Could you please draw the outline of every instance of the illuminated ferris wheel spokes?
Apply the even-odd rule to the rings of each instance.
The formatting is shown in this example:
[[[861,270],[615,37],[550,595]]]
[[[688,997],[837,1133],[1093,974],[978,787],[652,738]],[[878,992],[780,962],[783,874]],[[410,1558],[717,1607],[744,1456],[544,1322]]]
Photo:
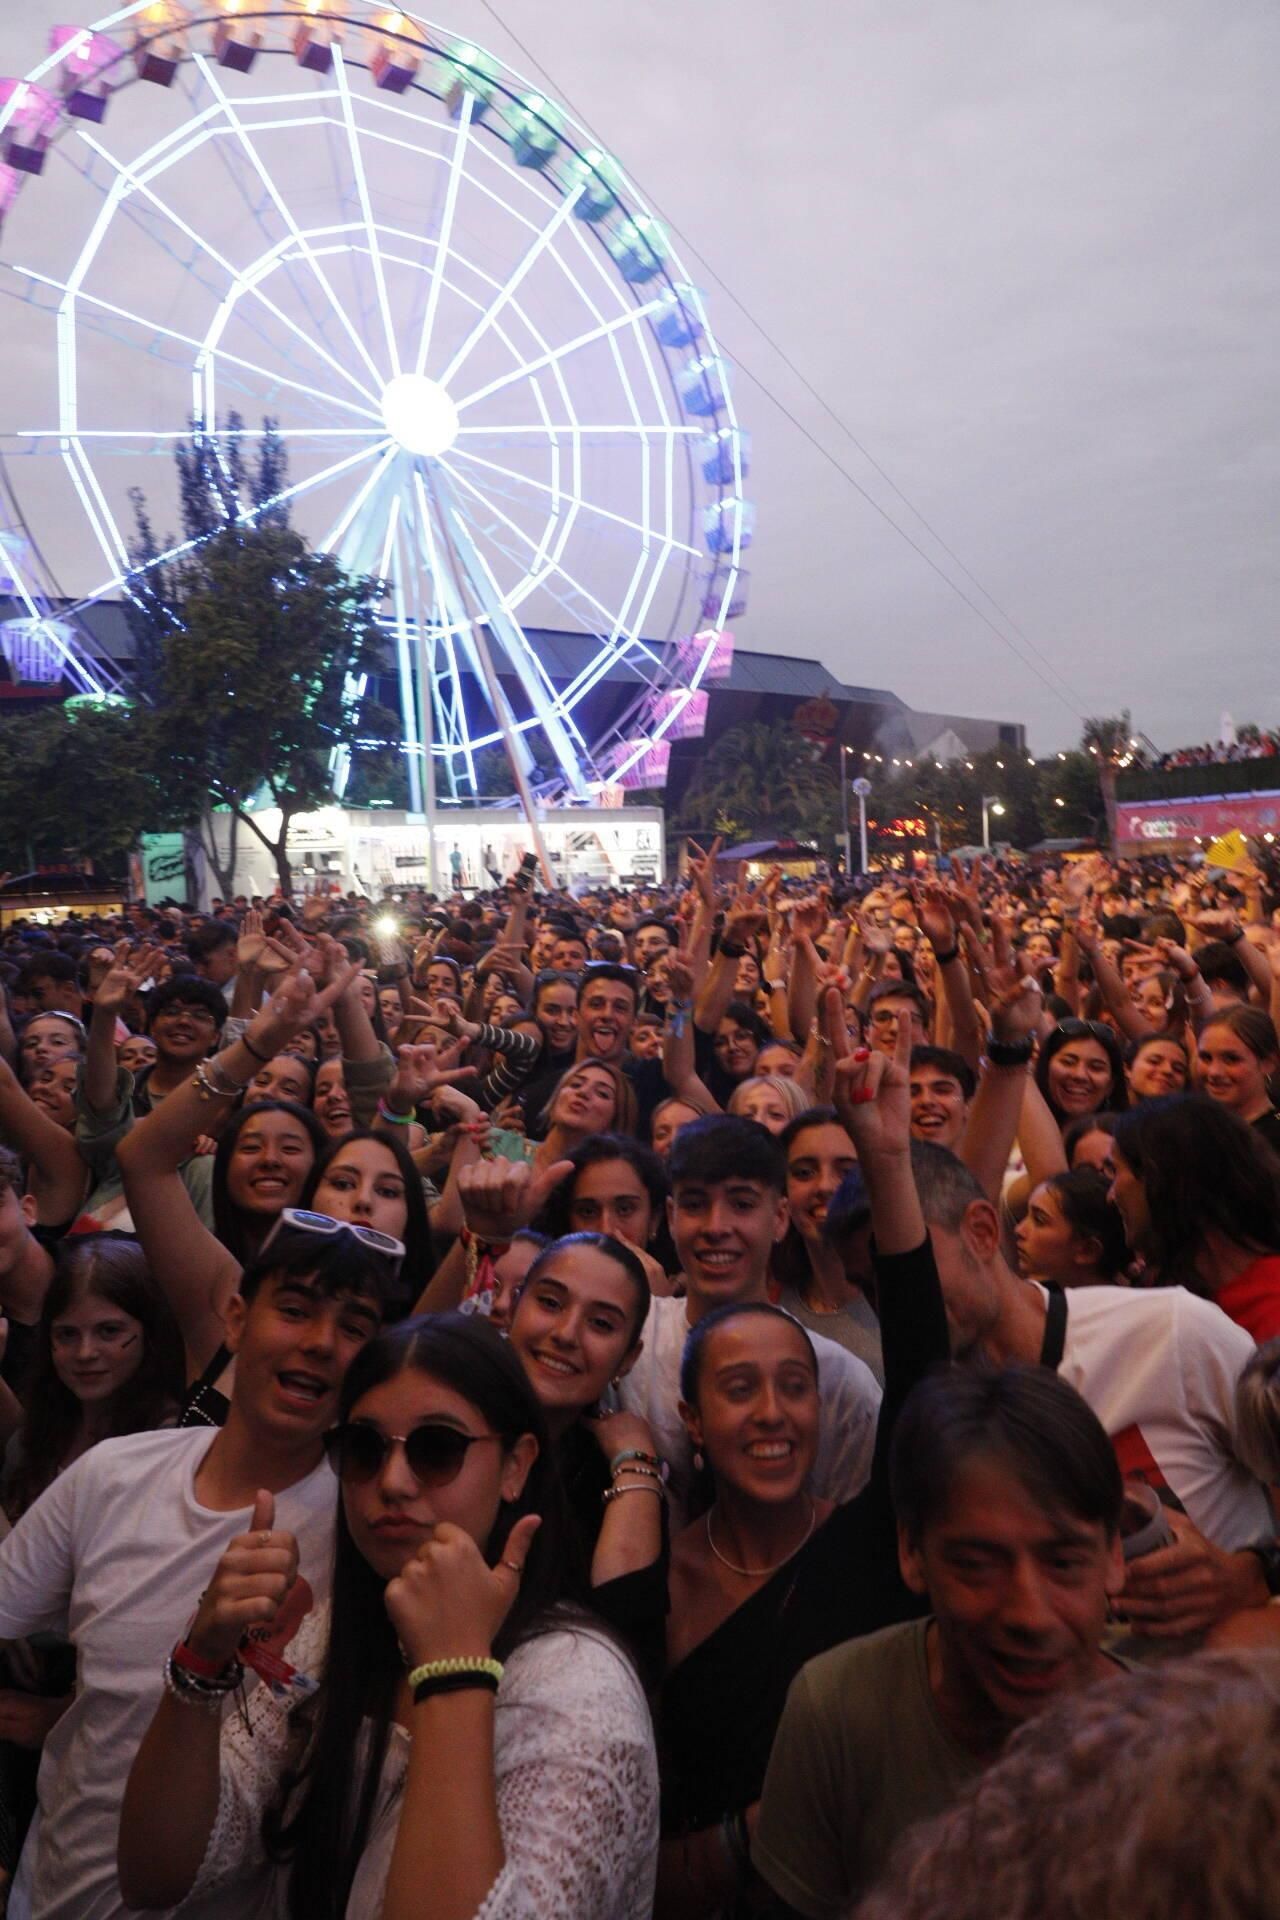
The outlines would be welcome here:
[[[271,419],[289,457],[289,481],[269,504],[302,514],[309,537],[351,569],[382,578],[400,678],[412,807],[429,806],[437,769],[454,795],[476,788],[476,750],[502,739],[524,776],[584,798],[654,756],[681,712],[694,732],[697,692],[741,588],[751,515],[741,496],[744,448],[701,302],[616,167],[571,130],[561,112],[476,49],[453,49],[427,24],[359,0],[320,0],[302,24],[297,5],[261,6],[250,23],[232,0],[207,0],[203,18],[172,0],[141,1],[61,46],[25,86],[68,103],[47,138],[99,199],[72,260],[10,259],[30,314],[55,314],[59,371],[57,416],[22,425],[10,438],[34,459],[58,457],[108,569],[85,600],[129,589],[135,574],[121,522],[128,489],[115,476],[145,454],[166,454],[191,425],[217,449],[226,415]],[[72,84],[105,92],[132,70],[173,84],[168,125],[147,125],[145,86],[84,117]],[[537,635],[551,617],[582,637],[579,660],[550,672]],[[11,160],[28,102],[0,96],[0,148]],[[603,682],[622,677],[629,732],[596,699]],[[122,386],[114,360],[121,353],[148,367],[150,382]],[[235,220],[210,182],[223,175],[235,186]],[[122,272],[145,254],[160,270]]]

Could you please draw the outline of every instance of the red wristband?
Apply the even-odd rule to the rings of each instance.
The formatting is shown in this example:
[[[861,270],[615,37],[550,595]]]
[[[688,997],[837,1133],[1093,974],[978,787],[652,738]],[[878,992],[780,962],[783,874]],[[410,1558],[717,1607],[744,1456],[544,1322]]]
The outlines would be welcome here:
[[[200,1679],[212,1681],[221,1678],[229,1662],[214,1663],[196,1654],[183,1640],[173,1647],[171,1658],[174,1666]]]

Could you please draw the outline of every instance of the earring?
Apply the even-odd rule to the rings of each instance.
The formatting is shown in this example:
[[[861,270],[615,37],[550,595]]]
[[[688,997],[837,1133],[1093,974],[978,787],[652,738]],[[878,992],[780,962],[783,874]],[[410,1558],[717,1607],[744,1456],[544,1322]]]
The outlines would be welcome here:
[[[620,1374],[614,1376],[611,1381],[611,1386],[614,1391],[620,1390],[621,1378]]]
[[[701,1450],[695,1450],[693,1457],[693,1465],[696,1472],[702,1472],[705,1464]]]

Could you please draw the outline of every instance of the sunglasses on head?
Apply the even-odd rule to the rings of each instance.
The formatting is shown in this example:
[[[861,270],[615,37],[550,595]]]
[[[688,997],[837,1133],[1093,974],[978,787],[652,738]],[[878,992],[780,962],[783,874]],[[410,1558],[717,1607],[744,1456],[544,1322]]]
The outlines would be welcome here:
[[[338,1479],[347,1484],[365,1484],[378,1476],[393,1445],[401,1444],[409,1470],[422,1487],[437,1488],[450,1484],[459,1474],[471,1447],[477,1443],[502,1440],[499,1434],[469,1434],[444,1423],[427,1423],[414,1428],[407,1436],[387,1435],[370,1423],[355,1420],[333,1429],[325,1441]]]
[[[1074,1018],[1070,1018],[1058,1022],[1054,1031],[1069,1039],[1080,1039],[1091,1038],[1106,1046],[1115,1042],[1115,1034],[1105,1023]]]
[[[263,1243],[262,1252],[266,1251],[278,1233],[286,1226],[302,1232],[323,1237],[348,1234],[371,1251],[399,1264],[405,1256],[405,1245],[393,1236],[359,1223],[344,1222],[322,1213],[306,1209],[284,1208]]]

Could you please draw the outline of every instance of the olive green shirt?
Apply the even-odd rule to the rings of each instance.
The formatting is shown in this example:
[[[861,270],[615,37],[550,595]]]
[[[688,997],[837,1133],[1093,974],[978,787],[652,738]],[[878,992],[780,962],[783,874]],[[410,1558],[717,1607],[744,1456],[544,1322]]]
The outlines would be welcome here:
[[[928,1679],[926,1637],[930,1621],[924,1619],[893,1626],[839,1646],[805,1664],[792,1684],[770,1757],[752,1849],[753,1864],[778,1896],[807,1920],[839,1920],[880,1875],[902,1831],[946,1809],[982,1764],[955,1743],[938,1717]]]

